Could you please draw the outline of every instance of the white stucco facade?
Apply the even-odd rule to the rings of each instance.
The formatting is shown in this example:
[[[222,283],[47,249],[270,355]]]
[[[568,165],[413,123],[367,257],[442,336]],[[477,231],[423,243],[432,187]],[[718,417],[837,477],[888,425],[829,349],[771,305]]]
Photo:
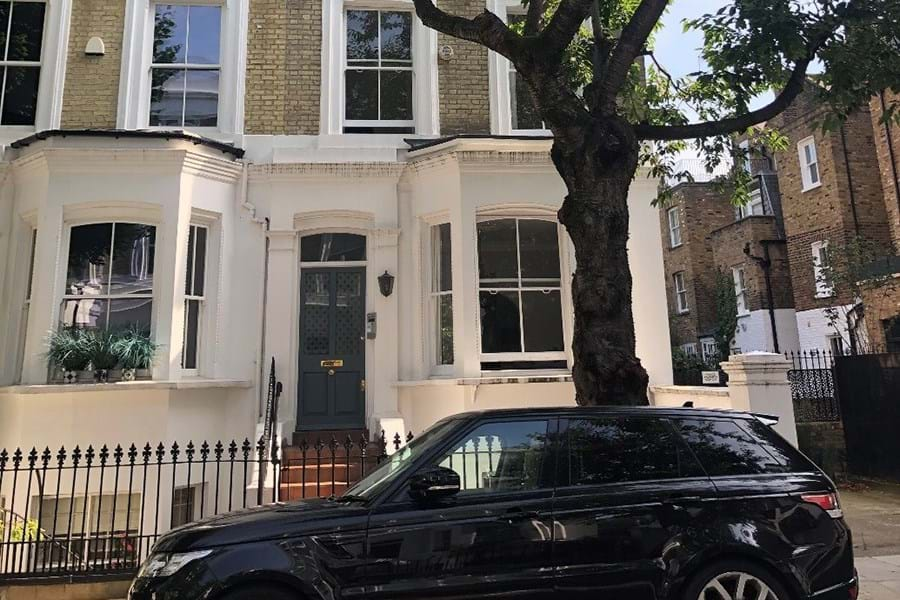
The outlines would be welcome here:
[[[772,329],[772,317],[767,309],[748,312],[739,316],[733,346],[743,353],[760,351],[765,352],[775,352],[775,340]],[[774,312],[775,324],[778,340],[778,351],[782,353],[801,350],[797,327],[797,322],[794,309],[776,309]]]
[[[0,446],[47,445],[145,440],[212,439],[255,436],[263,408],[266,370],[272,358],[283,387],[279,415],[282,436],[305,426],[300,414],[301,278],[308,265],[301,264],[300,239],[323,233],[349,233],[365,237],[365,259],[349,265],[365,274],[364,312],[376,328],[364,340],[364,426],[370,431],[419,432],[443,416],[470,409],[573,403],[571,342],[573,321],[569,290],[575,257],[564,230],[558,226],[564,350],[553,356],[552,368],[483,368],[492,357],[482,354],[477,222],[484,219],[512,218],[552,221],[566,191],[550,161],[548,139],[452,139],[418,150],[347,149],[346,156],[376,159],[336,161],[334,152],[324,150],[319,161],[290,159],[294,155],[316,156],[315,149],[250,152],[262,160],[242,159],[219,146],[183,139],[73,135],[37,139],[7,152],[2,188],[3,210],[0,222],[0,310],[5,316],[0,327]],[[53,381],[45,359],[47,334],[60,323],[72,226],[103,222],[131,222],[152,225],[156,232],[152,298],[152,335],[161,347],[149,381],[68,387]],[[667,328],[661,241],[649,232],[656,227],[656,212],[651,206],[657,183],[641,174],[632,185],[629,257],[633,273],[637,350],[655,386],[672,383]],[[450,224],[453,364],[436,364],[431,299],[431,226]],[[206,290],[200,328],[198,368],[182,369],[188,235],[191,225],[207,227]],[[396,278],[391,295],[380,293],[378,277],[386,272]]]

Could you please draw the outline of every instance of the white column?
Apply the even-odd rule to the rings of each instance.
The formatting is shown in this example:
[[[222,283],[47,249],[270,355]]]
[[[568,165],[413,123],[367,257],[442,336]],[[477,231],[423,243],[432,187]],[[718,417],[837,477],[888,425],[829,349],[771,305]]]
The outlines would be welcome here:
[[[293,230],[274,230],[268,232],[269,247],[268,262],[268,280],[266,286],[266,314],[264,359],[265,375],[273,356],[277,374],[284,387],[279,406],[279,421],[291,421],[291,429],[296,422],[297,394],[297,354],[293,346],[297,337],[299,318],[298,293],[299,262],[297,255],[297,232]]]
[[[728,385],[732,407],[736,410],[769,414],[779,417],[779,423],[773,428],[794,445],[798,444],[793,404],[787,373],[791,368],[791,363],[780,354],[766,353],[759,352],[731,356],[728,361],[720,363],[723,369],[728,375],[729,379]]]
[[[376,315],[377,329],[375,340],[367,340],[367,370],[366,374],[367,388],[367,409],[370,427],[374,434],[383,429],[389,437],[391,432],[404,434],[403,421],[399,411],[398,392],[396,386],[399,376],[399,297],[410,283],[398,277],[398,252],[399,230],[391,228],[376,228],[369,231],[371,255],[369,261],[368,291],[369,300],[368,305]],[[395,277],[394,289],[389,297],[385,297],[379,289],[378,278],[386,271]]]

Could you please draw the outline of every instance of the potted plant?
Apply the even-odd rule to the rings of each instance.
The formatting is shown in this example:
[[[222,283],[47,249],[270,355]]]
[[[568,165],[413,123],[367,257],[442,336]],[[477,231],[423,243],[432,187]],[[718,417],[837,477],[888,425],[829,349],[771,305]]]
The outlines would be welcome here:
[[[88,345],[90,353],[90,361],[94,370],[94,381],[98,383],[107,383],[109,380],[109,370],[113,369],[118,363],[119,359],[115,351],[114,345],[116,340],[116,335],[112,332],[108,330],[91,330],[86,333],[88,340]]]
[[[149,371],[158,349],[158,344],[152,340],[146,331],[136,326],[132,326],[118,334],[114,343],[114,351],[120,362],[123,370],[122,378],[126,381],[131,381],[135,379],[149,379]]]
[[[63,382],[67,384],[75,384],[79,378],[79,372],[86,370],[90,361],[89,345],[86,332],[81,329],[70,327],[64,327],[50,333],[47,343],[48,347],[46,355],[49,365],[63,372]]]

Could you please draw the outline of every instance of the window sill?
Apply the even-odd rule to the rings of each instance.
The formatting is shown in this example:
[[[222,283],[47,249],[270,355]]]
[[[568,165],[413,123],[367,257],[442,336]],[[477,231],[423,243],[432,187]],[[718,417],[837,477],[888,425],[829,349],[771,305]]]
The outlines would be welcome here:
[[[803,186],[801,192],[804,193],[814,190],[821,187],[822,185],[821,181],[817,183],[809,186]]]
[[[690,314],[690,310],[678,310],[677,313],[679,315],[686,315]]]
[[[684,245],[683,241],[682,243],[674,244],[670,244],[670,249],[673,250],[681,247]]]
[[[815,298],[818,299],[826,299],[833,298],[835,295],[833,291],[828,291],[830,292],[818,292],[815,294]]]
[[[747,317],[751,315],[751,311],[742,311],[737,313],[737,317],[741,318],[742,317]]]
[[[178,381],[137,381],[100,384],[91,383],[85,384],[52,384],[20,385],[0,387],[0,394],[45,394],[95,392],[129,392],[137,390],[173,390],[226,388],[243,389],[252,387],[252,382],[240,380],[190,378]]]

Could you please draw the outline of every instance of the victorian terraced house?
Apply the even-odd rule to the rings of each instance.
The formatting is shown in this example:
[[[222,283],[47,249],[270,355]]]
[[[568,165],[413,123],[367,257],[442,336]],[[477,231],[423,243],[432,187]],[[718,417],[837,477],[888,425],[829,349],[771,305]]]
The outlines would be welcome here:
[[[549,158],[550,141],[508,61],[477,46],[439,35],[420,24],[408,0],[198,0],[176,4],[145,0],[4,0],[0,2],[1,142],[4,146],[0,177],[0,428],[0,447],[258,436],[271,360],[284,390],[278,414],[280,436],[289,440],[310,431],[418,432],[443,416],[468,409],[571,403],[573,249],[555,216],[566,191]],[[638,352],[655,384],[671,383],[662,253],[652,201],[657,183],[643,174],[632,184],[630,256],[633,271]],[[127,383],[65,385],[45,358],[48,332],[64,328],[139,328],[160,345],[149,378]],[[487,7],[506,19],[517,19],[518,3],[489,0]],[[451,0],[446,9],[471,15],[486,7],[476,0]]]

